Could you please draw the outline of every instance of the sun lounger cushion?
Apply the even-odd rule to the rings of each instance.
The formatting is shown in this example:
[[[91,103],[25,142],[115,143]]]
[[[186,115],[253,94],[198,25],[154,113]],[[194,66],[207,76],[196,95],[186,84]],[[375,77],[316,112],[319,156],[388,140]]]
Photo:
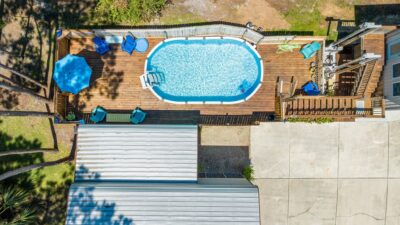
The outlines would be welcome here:
[[[105,41],[109,44],[120,44],[122,43],[124,39],[123,40],[123,36],[119,36],[114,35],[110,36],[105,36]]]
[[[109,123],[129,123],[130,121],[130,116],[132,116],[128,113],[108,113],[106,117],[106,122]]]
[[[317,51],[321,48],[321,46],[319,42],[313,42],[310,44],[308,44],[303,47],[300,51],[303,55],[305,60],[306,59],[310,58],[315,55]]]

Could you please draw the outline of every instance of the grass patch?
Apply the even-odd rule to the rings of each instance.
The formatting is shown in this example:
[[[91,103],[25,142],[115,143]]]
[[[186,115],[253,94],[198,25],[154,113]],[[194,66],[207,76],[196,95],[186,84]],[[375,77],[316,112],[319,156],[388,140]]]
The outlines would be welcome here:
[[[326,35],[327,31],[324,25],[326,19],[320,14],[318,7],[318,1],[314,0],[300,0],[292,7],[286,12],[284,14],[285,19],[291,24],[291,30],[296,31],[313,31],[315,35]]]
[[[6,149],[10,150],[14,149],[35,148],[53,148],[53,141],[50,124],[48,118],[36,118],[14,117],[8,117],[6,118],[1,118],[0,129],[2,139],[2,149]],[[63,157],[68,156],[70,150],[66,146],[61,144],[59,147],[60,152],[55,154],[53,153],[46,153],[28,154],[20,156],[9,156],[0,158],[3,169],[10,169],[17,168],[28,165],[32,163],[37,163],[56,160]],[[70,169],[68,163],[56,166],[43,168],[36,171],[32,171],[31,174],[35,179],[38,176],[44,176],[45,180],[41,183],[46,184],[48,180],[58,182],[62,178],[61,175]]]
[[[22,189],[29,192],[35,198],[31,207],[37,209],[37,218],[38,224],[64,224],[67,195],[69,187],[73,179],[73,167],[71,163],[65,163],[59,165],[38,169],[9,178],[1,182],[2,185],[16,185]],[[0,151],[18,149],[41,148],[53,148],[54,143],[49,120],[46,118],[24,117],[2,117],[0,120]],[[40,153],[19,155],[0,157],[0,173],[17,168],[37,163],[56,160],[69,155],[70,149],[64,144],[59,144],[59,153]]]
[[[206,20],[199,16],[195,15],[191,13],[185,13],[181,14],[173,13],[169,13],[164,16],[160,18],[160,23],[164,25],[168,25],[183,24],[197,23],[206,22]]]

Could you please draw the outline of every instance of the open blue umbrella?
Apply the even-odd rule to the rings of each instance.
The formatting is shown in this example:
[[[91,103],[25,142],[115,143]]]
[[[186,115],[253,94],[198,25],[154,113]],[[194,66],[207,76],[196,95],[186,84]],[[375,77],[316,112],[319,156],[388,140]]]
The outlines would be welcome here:
[[[73,94],[77,94],[83,89],[89,86],[92,70],[89,66],[84,58],[79,56],[69,54],[57,62],[56,62],[54,71],[53,78],[57,84],[60,90],[64,92],[69,92]]]

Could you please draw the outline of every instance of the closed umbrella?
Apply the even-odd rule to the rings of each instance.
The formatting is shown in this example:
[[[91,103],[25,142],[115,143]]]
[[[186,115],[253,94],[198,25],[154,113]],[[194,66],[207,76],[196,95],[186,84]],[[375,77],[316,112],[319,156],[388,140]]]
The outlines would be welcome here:
[[[64,92],[69,92],[73,94],[77,94],[83,89],[89,86],[92,70],[89,66],[84,58],[76,55],[69,54],[57,62],[56,62],[54,71],[53,78],[57,84],[60,90]]]

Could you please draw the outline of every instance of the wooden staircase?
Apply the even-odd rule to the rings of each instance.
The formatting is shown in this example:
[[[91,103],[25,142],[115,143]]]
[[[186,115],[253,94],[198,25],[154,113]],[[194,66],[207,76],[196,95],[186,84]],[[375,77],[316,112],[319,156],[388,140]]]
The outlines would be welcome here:
[[[276,86],[275,107],[275,119],[278,120],[282,120],[284,112],[283,111],[284,109],[282,108],[284,99],[292,97],[295,93],[297,89],[297,80],[292,76],[289,81],[284,79],[286,78],[278,77],[278,78],[276,82]]]
[[[363,99],[358,97],[352,96],[337,96],[333,97],[319,96],[300,96],[292,98],[286,99],[282,102],[285,118],[290,117],[302,117],[315,118],[319,117],[340,118],[372,117],[381,117],[383,114],[382,99],[374,99],[374,101],[371,99]],[[364,108],[356,107],[358,101],[364,102]]]
[[[376,59],[375,61],[368,62],[364,67],[363,72],[359,74],[360,75],[356,77],[353,89],[351,95],[356,96],[362,97],[365,96],[367,89],[367,87],[371,82],[372,84],[371,77],[375,68],[376,63]]]
[[[372,34],[368,34],[363,38],[363,42],[362,46],[364,51],[377,54],[381,56],[381,58],[377,60],[376,61],[375,65],[372,70],[368,81],[365,88],[364,92],[362,95],[367,98],[372,97],[378,88],[379,90],[378,85],[383,85],[383,81],[382,83],[380,82],[382,74],[384,62],[385,54],[385,37],[383,33],[382,34],[378,33],[370,33]],[[361,93],[357,93],[358,96]]]

